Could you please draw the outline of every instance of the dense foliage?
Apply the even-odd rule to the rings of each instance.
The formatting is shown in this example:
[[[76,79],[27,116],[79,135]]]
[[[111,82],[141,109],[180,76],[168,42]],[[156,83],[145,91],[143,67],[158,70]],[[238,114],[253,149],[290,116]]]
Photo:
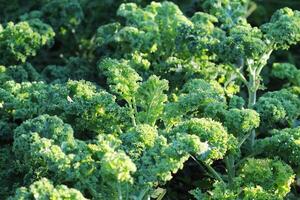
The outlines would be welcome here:
[[[300,5],[290,0],[284,2],[276,0],[261,1],[241,0],[181,0],[152,2],[147,0],[39,0],[26,1],[16,0],[8,1],[0,0],[0,67],[0,198],[11,200],[105,200],[195,199],[200,200],[291,200],[300,198],[300,74],[297,44],[300,40]],[[266,6],[267,1],[274,1],[273,6]]]

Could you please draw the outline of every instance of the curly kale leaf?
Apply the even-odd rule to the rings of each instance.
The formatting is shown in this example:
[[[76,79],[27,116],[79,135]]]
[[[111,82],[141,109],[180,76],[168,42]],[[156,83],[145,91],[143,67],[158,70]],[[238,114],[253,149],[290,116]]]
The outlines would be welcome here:
[[[114,96],[102,90],[97,89],[95,85],[89,82],[83,81],[69,81],[64,84],[59,84],[49,85],[42,82],[24,82],[20,84],[12,81],[9,81],[4,84],[0,90],[0,102],[2,103],[2,107],[0,111],[2,113],[1,118],[4,122],[14,122],[17,120],[25,121],[24,120],[30,119],[42,114],[56,115],[60,117],[66,122],[72,125],[76,132],[76,136],[83,138],[90,137],[92,133],[98,133],[102,132],[113,133],[120,130],[120,127],[126,124],[126,118],[128,115],[125,109],[116,104]],[[112,122],[116,122],[113,126]]]
[[[271,194],[271,196],[282,198],[289,193],[292,182],[293,183],[295,176],[293,171],[291,167],[285,163],[279,160],[261,159],[248,159],[244,165],[240,168],[239,177],[241,177],[244,185],[252,186],[259,185],[267,192]],[[246,197],[251,198],[252,194],[246,194],[250,192],[248,190],[245,195]],[[253,189],[251,187],[250,191]]]
[[[140,124],[135,127],[131,128],[127,131],[126,132],[121,134],[120,137],[124,146],[124,150],[129,154],[131,158],[136,159],[140,157],[143,153],[145,151],[154,146],[155,141],[158,137],[158,133],[156,129],[146,124]]]
[[[183,119],[191,117],[189,116],[202,117],[220,117],[220,113],[221,115],[227,107],[223,89],[219,84],[215,82],[211,83],[201,79],[192,79],[184,85],[182,90],[178,97],[176,97],[175,101],[166,104],[165,113],[163,119],[167,126],[171,126],[179,123]]]
[[[259,114],[255,111],[250,109],[240,109],[232,108],[225,112],[225,121],[223,125],[227,127],[229,132],[234,134],[236,136],[242,136],[252,130],[259,127],[260,122],[260,118]]]
[[[283,8],[276,11],[271,18],[270,22],[263,25],[261,27],[262,32],[264,32],[266,37],[270,42],[274,44],[275,49],[288,49],[291,45],[295,45],[296,43],[300,41],[300,12],[298,11],[293,11],[292,9],[285,7],[287,8]]]
[[[139,83],[142,79],[134,69],[132,69],[126,61],[120,61],[113,59],[104,59],[98,66],[100,71],[104,73],[108,79],[108,83],[112,92],[113,92],[119,95],[122,99],[126,100],[129,105],[133,100],[134,102],[134,97],[139,87]]]
[[[240,61],[243,60],[249,63],[250,65],[254,63],[260,62],[261,56],[267,51],[268,47],[268,43],[264,40],[262,31],[255,27],[253,27],[249,24],[244,24],[242,25],[238,25],[231,28],[227,37],[220,41],[220,43],[215,46],[215,51],[221,60],[226,63],[239,64],[244,64]]]
[[[265,130],[271,127],[275,128],[278,127],[288,127],[293,126],[294,121],[298,118],[300,111],[300,101],[298,96],[285,89],[279,90],[281,91],[268,92],[261,96],[256,104],[254,108],[260,115],[261,121],[261,129]]]
[[[24,187],[21,187],[17,189],[16,194],[8,198],[10,200],[20,200],[18,199],[29,200],[37,199],[44,200],[51,200],[58,199],[69,200],[74,199],[83,200],[87,200],[78,190],[71,188],[70,188],[65,185],[56,185],[55,187],[51,181],[46,178],[43,178],[31,184],[28,188]]]
[[[270,137],[265,137],[267,138],[260,139],[257,141],[257,145],[255,147],[257,153],[265,156],[272,157],[279,157],[286,162],[291,165],[296,167],[300,166],[300,161],[299,163],[300,155],[300,128],[298,127],[296,128],[290,128],[279,130],[273,130]]]
[[[8,196],[13,194],[17,187],[18,187],[22,184],[23,180],[22,173],[20,169],[20,166],[12,150],[12,146],[10,145],[1,145],[0,150],[0,183],[2,186],[0,190],[0,194],[2,198],[6,199]]]
[[[212,15],[216,16],[220,22],[222,28],[225,29],[229,29],[238,24],[241,24],[246,22],[246,18],[248,14],[248,9],[250,2],[249,0],[205,0],[202,5],[205,11],[206,11]]]
[[[164,108],[165,104],[167,100],[168,99],[166,94],[163,92],[168,91],[169,87],[168,86],[168,81],[164,80],[160,80],[158,76],[152,75],[154,76],[149,77],[149,79],[141,84],[137,91],[136,98],[137,102],[137,106],[141,109],[142,109],[138,114],[139,121],[142,123],[146,123],[151,125],[155,125],[156,121],[160,118],[161,118]]]
[[[202,142],[207,142],[209,146],[209,151],[206,156],[200,155],[200,159],[208,163],[212,163],[214,160],[218,160],[223,158],[228,151],[233,149],[234,147],[230,146],[233,144],[231,140],[236,140],[234,137],[227,133],[227,132],[221,123],[212,120],[208,118],[200,118],[202,119],[195,118],[191,119],[180,123],[176,126],[168,133],[168,137],[169,137],[178,133],[183,133],[187,135],[195,135],[199,137]]]
[[[49,25],[45,24],[37,19],[25,21],[15,24],[12,22],[8,23],[5,28],[0,27],[0,54],[3,59],[1,60],[2,64],[15,64],[19,62],[24,63],[28,57],[36,55],[38,50],[43,46],[51,44],[55,35],[54,31]]]
[[[293,171],[291,167],[285,163],[279,160],[265,159],[247,159],[244,165],[240,168],[237,176],[234,180],[233,185],[229,186],[224,183],[220,182],[216,182],[214,185],[214,189],[208,194],[204,194],[197,190],[192,194],[197,198],[202,195],[202,199],[209,200],[229,200],[233,199],[254,200],[252,199],[261,200],[283,200],[290,191],[291,190],[291,186],[294,181],[295,176]]]
[[[3,84],[8,81],[12,80],[18,83],[29,81],[29,82],[40,81],[42,77],[41,76],[33,66],[29,63],[23,63],[25,64],[17,65],[13,65],[8,67],[2,66],[0,66],[0,83]]]
[[[70,125],[64,124],[62,120],[57,117],[53,117],[48,115],[42,115],[38,117],[31,120],[25,121],[22,125],[15,129],[14,133],[14,137],[13,150],[17,157],[24,162],[25,169],[30,171],[30,169],[39,168],[43,174],[48,170],[54,172],[59,176],[66,172],[66,171],[70,166],[70,157],[64,153],[75,147],[75,140],[73,136],[73,130]]]
[[[130,184],[134,181],[131,175],[136,171],[136,166],[126,154],[124,151],[118,149],[121,142],[112,135],[100,135],[94,140],[87,142],[82,141],[74,138],[73,134],[73,130],[70,125],[66,124],[56,116],[41,115],[38,117],[24,122],[15,130],[13,150],[19,161],[19,163],[22,167],[22,171],[25,175],[24,179],[26,184],[30,183],[42,177],[46,177],[59,183],[65,183],[83,192],[84,195],[91,196],[95,198],[100,198],[110,190],[112,191],[107,198],[111,198],[118,193],[115,184]]]
[[[97,75],[93,73],[95,69],[83,58],[77,57],[71,57],[67,60],[65,65],[48,65],[42,70],[41,75],[43,79],[45,82],[54,84],[55,83],[64,83],[68,81],[69,79],[74,80],[94,80],[94,79]]]
[[[119,16],[125,17],[127,24],[131,25],[128,30],[136,28],[138,34],[136,38],[132,38],[131,42],[129,39],[129,44],[136,45],[140,45],[133,48],[145,53],[150,53],[152,52],[164,57],[167,57],[171,54],[175,47],[174,40],[177,34],[176,28],[183,24],[191,24],[189,20],[185,17],[178,7],[178,6],[171,2],[167,2],[159,3],[153,2],[144,9],[140,8],[135,4],[131,3],[121,5],[118,11]],[[123,30],[126,30],[126,26]]]
[[[83,19],[83,12],[80,4],[78,0],[53,0],[44,5],[41,10],[43,14],[43,16],[47,19],[48,23],[58,31],[62,33],[66,28],[71,30],[75,27],[79,25]]]
[[[286,80],[293,85],[298,86],[300,86],[300,70],[296,68],[296,66],[292,64],[288,63],[274,63],[272,67],[272,75],[277,78]]]
[[[140,159],[136,161],[136,165],[139,170],[134,174],[137,178],[136,183],[138,187],[143,186],[147,186],[154,187],[159,185],[157,184],[164,184],[168,181],[172,179],[174,173],[183,168],[185,162],[189,159],[190,155],[195,155],[200,156],[206,153],[208,149],[208,145],[200,141],[199,137],[196,135],[189,135],[178,133],[169,142],[166,138],[162,136],[158,136],[152,148],[150,148],[142,155]]]

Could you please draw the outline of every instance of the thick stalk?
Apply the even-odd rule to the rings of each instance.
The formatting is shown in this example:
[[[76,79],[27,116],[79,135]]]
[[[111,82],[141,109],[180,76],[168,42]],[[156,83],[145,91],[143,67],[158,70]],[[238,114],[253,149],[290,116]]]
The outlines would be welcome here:
[[[227,170],[228,175],[228,179],[229,187],[232,187],[233,185],[233,180],[235,176],[235,164],[234,157],[232,155],[228,155],[225,159],[225,163]]]
[[[250,137],[251,133],[250,131],[249,133],[245,135],[239,140],[238,147],[241,148],[241,147],[248,138]]]
[[[202,162],[206,168],[207,168],[210,173],[212,173],[212,174],[218,181],[223,182],[224,182],[222,178],[219,174],[219,173],[214,170],[210,165],[204,162]]]
[[[250,147],[252,152],[253,152],[255,143],[256,136],[256,132],[254,128],[251,132],[250,139]]]
[[[259,80],[260,74],[263,69],[263,68],[267,63],[268,59],[269,59],[271,54],[273,51],[273,49],[271,49],[263,55],[260,60],[261,60],[259,64],[258,65],[257,69],[256,69],[250,70],[249,79],[248,95],[249,94],[248,108],[253,108],[253,107],[256,103],[257,94],[257,90],[258,90],[260,85]],[[250,139],[250,145],[252,152],[255,144],[255,141],[256,133],[254,128],[251,132]],[[251,69],[251,66],[249,66],[250,68]]]
[[[252,108],[255,105],[257,96],[257,87],[258,89],[257,82],[256,78],[257,80],[256,72],[254,71],[250,71],[249,78],[248,95],[249,95],[248,100],[248,108]],[[250,147],[252,151],[255,144],[256,133],[255,130],[254,128],[251,132],[250,137]]]
[[[257,4],[253,2],[252,3],[251,1],[250,6],[245,16],[247,19],[257,8]]]
[[[207,169],[205,169],[203,165],[194,157],[191,155],[190,155],[192,159],[196,162],[201,169],[201,170],[206,172],[209,177],[214,178],[216,178],[214,176],[207,171]]]
[[[211,173],[211,176],[218,180],[218,181],[223,182],[224,182],[224,181],[217,171],[216,171],[208,164],[203,161],[201,163],[203,164],[201,165],[200,163],[194,156],[190,155],[193,160],[200,166],[204,165],[209,173]]]
[[[132,100],[127,100],[129,107],[130,111],[130,115],[133,126],[135,127],[137,124],[136,120],[137,120],[136,118],[137,114],[137,110],[136,105],[135,98],[130,99]]]
[[[129,192],[128,183],[126,183],[126,200],[130,199],[129,198]]]
[[[129,106],[131,110],[129,111],[131,112],[130,115],[133,126],[136,127],[137,126],[134,113],[133,110],[132,105]]]
[[[133,97],[132,100],[132,102],[134,110],[134,115],[138,124],[139,124],[139,121],[137,116],[138,116],[137,106],[135,97]]]
[[[137,198],[137,200],[146,200],[150,199],[149,195],[147,194],[149,191],[149,187],[146,188],[142,190]]]
[[[249,94],[248,101],[248,108],[252,108],[255,105],[256,101],[257,85],[256,86],[257,81],[256,79],[256,75],[255,71],[254,71],[249,74],[248,96]]]
[[[257,97],[257,92],[259,85],[257,78],[260,75],[255,73],[257,73],[257,72],[253,66],[253,64],[252,63],[248,61],[247,63],[249,74],[249,82],[245,77],[237,68],[236,73],[248,89],[248,108],[252,108],[255,105]],[[255,140],[256,134],[255,130],[252,130],[249,134],[245,135],[241,140],[239,144],[239,147],[241,147],[244,142],[250,137],[250,145],[252,150],[255,143]],[[257,70],[260,71],[261,69]]]
[[[117,186],[118,194],[118,200],[123,200],[122,193],[121,186],[118,182]]]
[[[248,83],[246,79],[242,73],[241,73],[237,68],[236,73],[241,80],[245,85],[246,86],[248,87]]]

